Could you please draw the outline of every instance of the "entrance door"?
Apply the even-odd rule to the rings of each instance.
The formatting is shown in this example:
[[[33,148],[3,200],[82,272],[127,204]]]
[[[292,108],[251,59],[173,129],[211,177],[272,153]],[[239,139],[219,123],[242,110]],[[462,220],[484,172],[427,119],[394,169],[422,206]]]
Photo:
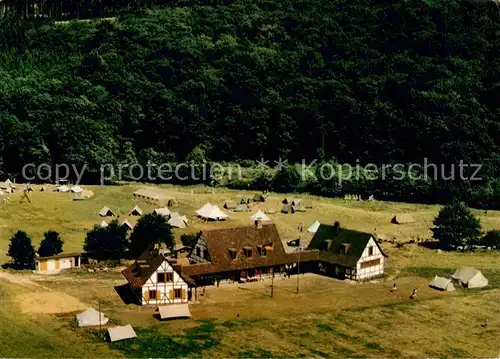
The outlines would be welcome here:
[[[55,266],[56,270],[60,269],[60,261],[61,260],[57,259],[55,261]]]
[[[74,259],[74,265],[75,267],[79,267],[79,258],[77,255]]]
[[[39,270],[42,271],[46,271],[47,269],[47,262],[45,261],[41,261],[39,262],[40,266]]]

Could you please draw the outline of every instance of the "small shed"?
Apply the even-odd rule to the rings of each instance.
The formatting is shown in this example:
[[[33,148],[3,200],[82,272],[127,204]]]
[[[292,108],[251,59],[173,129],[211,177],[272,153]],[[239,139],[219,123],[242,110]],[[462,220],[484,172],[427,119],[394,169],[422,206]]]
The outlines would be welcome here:
[[[236,201],[230,200],[226,200],[224,204],[224,208],[229,210],[234,209],[236,208],[238,204],[237,203]]]
[[[394,224],[404,224],[416,222],[414,218],[409,214],[401,214],[394,216],[391,221]]]
[[[187,302],[182,304],[174,304],[166,306],[162,306],[157,308],[157,316],[162,320],[168,320],[186,318],[190,318],[191,314]]]
[[[127,325],[114,327],[107,330],[107,339],[111,342],[121,341],[122,340],[136,338],[137,336],[134,330],[130,324]]]
[[[37,273],[56,273],[61,270],[75,268],[79,268],[81,264],[81,253],[62,253],[53,256],[43,257],[37,257],[35,260],[35,266]]]
[[[445,277],[440,277],[436,275],[429,285],[429,287],[439,290],[444,291],[455,291],[455,288],[453,284],[451,279],[443,278]]]
[[[140,216],[144,213],[143,212],[138,206],[136,206],[128,213],[129,217],[130,215],[135,216]]]
[[[103,206],[99,212],[99,214],[101,217],[114,216],[114,213],[106,206]]]

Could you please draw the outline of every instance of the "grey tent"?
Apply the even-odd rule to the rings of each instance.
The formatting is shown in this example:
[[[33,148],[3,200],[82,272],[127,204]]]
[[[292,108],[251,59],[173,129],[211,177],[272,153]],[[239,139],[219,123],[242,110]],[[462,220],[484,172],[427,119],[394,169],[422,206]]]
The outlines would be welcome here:
[[[123,326],[118,326],[113,328],[109,328],[107,331],[108,340],[111,342],[114,342],[127,339],[136,338],[137,336],[134,330],[130,324]]]
[[[243,197],[240,202],[240,204],[249,204],[251,201],[249,198]]]
[[[173,304],[171,305],[158,307],[157,310],[160,319],[170,319],[189,318],[192,316],[191,315],[188,304]]]
[[[114,216],[114,213],[106,206],[104,206],[99,212],[99,214],[101,217]]]
[[[83,312],[76,315],[76,320],[79,327],[104,325],[108,323],[109,318],[105,317],[104,313],[98,311],[93,308],[89,308]]]
[[[453,279],[460,285],[467,288],[480,288],[488,286],[489,283],[487,278],[485,278],[481,271],[471,267],[459,267],[451,277]]]
[[[237,205],[236,201],[231,200],[227,200],[224,204],[223,208],[228,209],[228,210],[233,209],[237,207]]]
[[[138,206],[136,206],[128,213],[129,217],[131,215],[137,216],[141,216],[143,212],[142,211]]]
[[[286,214],[291,213],[293,214],[295,211],[294,207],[290,204],[286,204],[288,205],[284,205],[281,211],[281,213],[282,213]]]
[[[453,284],[451,279],[440,277],[436,275],[429,285],[431,287],[438,290],[445,291],[455,291],[455,288]]]
[[[409,214],[399,214],[401,215],[397,215],[392,218],[391,222],[395,224],[402,224],[411,223],[415,222],[414,218]]]
[[[249,211],[249,208],[247,204],[240,204],[235,207],[234,212],[245,212]]]
[[[298,204],[294,205],[293,206],[294,211],[299,212],[305,212],[306,210],[305,206],[303,206],[301,202],[298,202]]]

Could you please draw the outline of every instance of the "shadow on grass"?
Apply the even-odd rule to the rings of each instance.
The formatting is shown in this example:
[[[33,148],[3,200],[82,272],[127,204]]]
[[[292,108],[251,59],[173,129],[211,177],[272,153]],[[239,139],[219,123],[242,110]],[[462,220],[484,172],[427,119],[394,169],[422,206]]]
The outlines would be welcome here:
[[[132,290],[128,284],[124,284],[119,286],[115,286],[114,288],[116,292],[120,297],[124,304],[131,304],[140,305],[138,298],[135,296]]]
[[[270,296],[270,293],[266,292],[259,291],[251,288],[238,286],[238,289],[241,290],[248,291],[257,294],[261,296],[268,297]]]

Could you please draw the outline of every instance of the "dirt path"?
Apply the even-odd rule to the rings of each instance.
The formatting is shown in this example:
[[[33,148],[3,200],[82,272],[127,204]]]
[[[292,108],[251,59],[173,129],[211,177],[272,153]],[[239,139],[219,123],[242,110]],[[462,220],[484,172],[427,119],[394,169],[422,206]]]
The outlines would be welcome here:
[[[50,291],[51,289],[41,285],[27,278],[21,274],[13,274],[8,272],[0,271],[0,279],[3,279],[8,281],[14,284],[18,284],[26,287],[30,287],[33,286],[45,289]]]

